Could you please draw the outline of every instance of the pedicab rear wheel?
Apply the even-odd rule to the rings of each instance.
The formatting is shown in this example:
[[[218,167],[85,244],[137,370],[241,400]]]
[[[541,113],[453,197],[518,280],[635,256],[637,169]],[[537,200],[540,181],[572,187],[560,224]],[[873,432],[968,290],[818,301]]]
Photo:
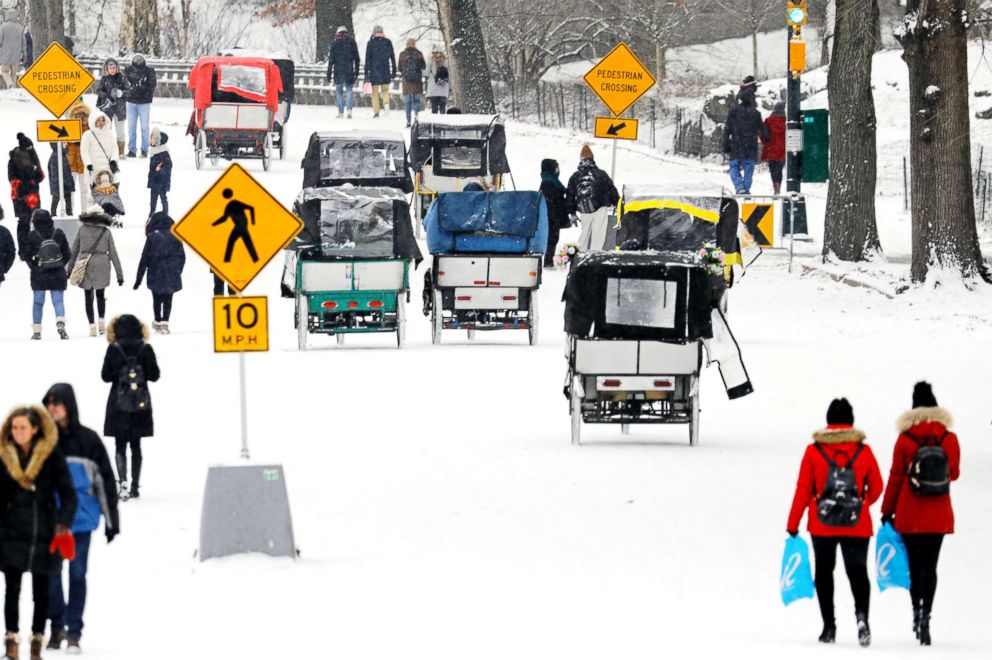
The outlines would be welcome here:
[[[402,350],[406,341],[406,325],[405,302],[405,294],[400,292],[397,296],[396,325],[396,334],[397,348]]]
[[[271,134],[267,132],[263,145],[262,157],[263,171],[269,171],[271,163],[272,141]]]
[[[572,378],[570,397],[571,427],[571,444],[577,446],[581,444],[581,425],[582,421],[581,408],[580,381],[580,377],[577,375]]]
[[[529,345],[533,346],[537,344],[539,334],[539,318],[537,294],[537,289],[530,292],[530,299],[528,309],[528,333]]]
[[[435,345],[441,345],[441,335],[443,327],[443,313],[442,306],[443,298],[440,291],[435,290],[433,294],[433,303],[431,312],[432,330],[432,343]]]
[[[699,443],[700,409],[699,402],[698,377],[692,376],[690,380],[689,420],[689,442],[690,446],[695,446]]]
[[[296,313],[298,340],[298,347],[300,351],[307,351],[308,322],[308,308],[306,295],[302,293],[297,293],[296,306]]]
[[[197,132],[194,149],[195,159],[195,166],[198,171],[202,168],[206,155],[206,138],[205,131],[201,130]]]

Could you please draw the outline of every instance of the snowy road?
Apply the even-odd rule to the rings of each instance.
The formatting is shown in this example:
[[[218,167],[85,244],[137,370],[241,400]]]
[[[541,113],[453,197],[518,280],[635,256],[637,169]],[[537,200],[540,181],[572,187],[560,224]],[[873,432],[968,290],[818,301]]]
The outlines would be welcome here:
[[[813,600],[782,608],[777,581],[786,517],[802,452],[833,396],[847,395],[887,474],[897,415],[909,406],[914,380],[930,378],[939,401],[955,414],[964,457],[961,481],[953,486],[959,532],[945,543],[932,631],[942,658],[987,658],[992,650],[989,549],[992,539],[992,453],[987,375],[992,372],[992,293],[914,292],[890,301],[880,295],[786,272],[783,258],[766,254],[733,292],[730,320],[757,391],[748,398],[729,403],[714,368],[703,373],[702,446],[690,449],[684,427],[637,429],[623,437],[615,427],[586,426],[583,448],[570,446],[567,404],[563,396],[562,272],[548,272],[541,293],[541,344],[527,348],[525,333],[480,334],[474,343],[451,331],[441,347],[431,346],[428,322],[412,307],[405,351],[395,350],[392,336],[350,338],[343,348],[319,337],[310,353],[296,351],[291,301],[278,298],[279,266],[271,265],[246,293],[270,296],[271,352],[247,356],[252,458],[285,464],[301,560],[294,562],[257,557],[194,562],[202,489],[208,464],[236,461],[239,449],[237,359],[212,352],[210,271],[190,252],[182,292],[175,297],[171,336],[152,338],[164,374],[153,390],[157,437],[147,440],[142,500],[122,504],[122,535],[109,547],[99,537],[91,554],[85,653],[94,658],[242,657],[247,658],[634,658],[735,656],[749,658],[854,657],[857,648],[851,595],[838,578],[838,649],[818,648],[819,614]],[[0,407],[40,398],[53,381],[76,386],[84,423],[100,429],[107,388],[98,378],[106,342],[87,337],[81,291],[67,292],[69,342],[57,341],[48,307],[44,342],[30,342],[28,270],[18,263],[0,289]],[[152,120],[168,133],[175,167],[170,204],[178,219],[222,170],[193,170],[187,102],[155,100]],[[585,136],[510,123],[509,152],[517,188],[537,188],[540,158],[557,157],[568,176]],[[300,158],[310,131],[341,125],[325,107],[294,108],[290,155],[265,174],[257,160],[245,166],[288,206],[301,186]],[[873,657],[902,658],[914,650],[908,598],[902,591],[872,592]],[[622,149],[617,169],[618,183],[723,181],[724,175],[695,163]],[[143,237],[147,159],[122,162],[126,225],[116,238],[131,285]],[[8,143],[44,116],[37,104],[0,94],[0,113]],[[108,289],[108,309],[150,317],[149,292]],[[373,122],[365,109],[347,126],[403,128],[401,112]],[[601,163],[608,164],[607,146],[593,145]],[[422,270],[411,278],[418,302]]]

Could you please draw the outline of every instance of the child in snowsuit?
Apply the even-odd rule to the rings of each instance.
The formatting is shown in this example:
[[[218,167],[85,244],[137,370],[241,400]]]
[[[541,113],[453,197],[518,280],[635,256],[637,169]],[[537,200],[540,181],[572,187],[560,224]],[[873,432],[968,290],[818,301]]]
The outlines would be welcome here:
[[[151,190],[149,217],[155,214],[158,200],[162,202],[162,211],[167,214],[169,210],[167,194],[171,187],[172,160],[167,145],[168,135],[157,128],[152,128],[150,140],[151,147],[150,151],[149,170],[147,187]]]
[[[59,179],[58,150],[57,143],[50,143],[52,152],[47,164],[50,189],[52,197],[51,214],[56,217],[58,206],[64,191],[65,201],[65,215],[72,216],[72,197],[75,190],[75,183],[69,164],[67,149],[63,148],[62,153],[61,177],[62,185],[62,191],[60,192],[58,183]]]

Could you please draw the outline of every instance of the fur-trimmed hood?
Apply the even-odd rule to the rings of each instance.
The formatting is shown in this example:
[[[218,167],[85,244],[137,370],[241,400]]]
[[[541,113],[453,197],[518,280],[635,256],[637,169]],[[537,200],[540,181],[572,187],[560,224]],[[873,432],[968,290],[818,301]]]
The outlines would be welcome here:
[[[31,489],[45,462],[55,449],[58,441],[58,431],[56,426],[47,411],[43,406],[35,404],[27,406],[36,412],[40,418],[43,436],[35,444],[29,460],[27,466],[22,468],[18,449],[11,436],[11,429],[13,414],[7,416],[0,431],[0,460],[13,479],[25,489]]]
[[[836,428],[826,428],[816,431],[812,434],[813,440],[818,443],[825,444],[860,443],[864,441],[866,437],[865,433],[852,426],[845,426]]]
[[[929,422],[936,422],[942,424],[946,429],[950,429],[953,423],[952,415],[945,409],[938,406],[933,407],[920,407],[912,409],[902,414],[897,420],[896,426],[898,431],[902,434],[920,423]]]
[[[106,336],[109,343],[125,341],[147,341],[149,337],[149,332],[147,326],[135,316],[128,314],[124,314],[113,318],[109,323],[106,330]]]
[[[113,218],[104,212],[103,208],[98,205],[93,205],[87,209],[84,213],[80,214],[79,219],[81,222],[98,226],[112,227],[114,223]]]

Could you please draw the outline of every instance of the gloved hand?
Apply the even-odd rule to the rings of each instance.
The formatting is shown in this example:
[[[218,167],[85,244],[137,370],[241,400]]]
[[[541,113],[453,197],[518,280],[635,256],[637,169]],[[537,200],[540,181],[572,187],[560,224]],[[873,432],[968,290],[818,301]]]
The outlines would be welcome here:
[[[113,174],[117,174],[119,171],[119,167],[117,162],[115,161],[110,161],[110,169]]]
[[[92,172],[93,170],[93,166],[91,165],[87,165],[86,168],[88,172]]]
[[[118,99],[122,97],[123,93],[121,89],[117,88],[114,88],[112,92],[113,97]]]
[[[136,281],[133,287],[134,290],[138,290],[140,286],[140,281]]]
[[[108,544],[112,542],[119,532],[116,528],[110,527],[106,527],[105,532],[106,539]]]
[[[888,524],[888,525],[892,525],[894,520],[894,516],[892,515],[883,515],[881,520],[883,525]]]
[[[119,286],[123,286],[124,282],[124,280],[125,279],[121,278],[117,280]]]
[[[798,531],[788,530],[787,531],[788,535],[792,538],[796,538],[798,534]]]
[[[57,526],[56,529],[57,532],[52,541],[49,548],[49,553],[54,554],[57,550],[65,560],[71,561],[76,557],[74,536],[62,526]],[[60,532],[59,529],[66,530]]]
[[[575,227],[579,226],[579,219],[576,213],[570,213],[568,217],[569,218],[570,226]]]

